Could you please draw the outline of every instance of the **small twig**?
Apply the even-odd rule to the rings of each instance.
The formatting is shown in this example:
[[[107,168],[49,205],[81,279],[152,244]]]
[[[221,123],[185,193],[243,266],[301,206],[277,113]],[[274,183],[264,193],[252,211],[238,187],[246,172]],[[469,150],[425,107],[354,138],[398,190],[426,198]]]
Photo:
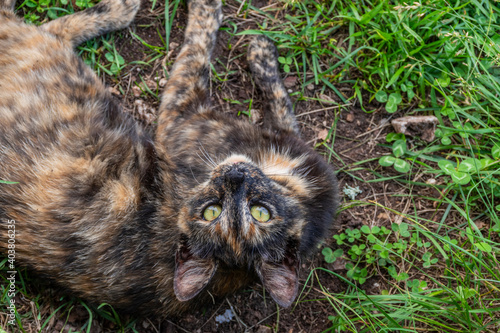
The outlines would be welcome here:
[[[233,306],[227,298],[226,299],[226,300],[230,307],[233,314],[236,319],[236,320],[240,326],[241,329],[242,324],[245,328],[246,329],[248,329],[248,325],[244,323],[241,319],[237,314]]]
[[[349,106],[352,104],[344,104],[340,105],[341,104],[333,106],[332,106],[324,108],[317,109],[310,111],[306,112],[296,115],[296,117],[299,117],[310,114],[322,111],[326,111],[328,110],[340,108]]]
[[[380,129],[381,130],[386,127],[391,125],[390,124],[389,122],[386,123],[381,125],[367,132],[365,132],[355,137],[358,138],[359,138],[369,134]]]
[[[173,325],[177,328],[184,332],[189,333],[190,333],[189,331],[185,329],[180,326],[169,320],[165,320],[169,323]]]
[[[222,306],[222,302],[217,309],[218,310],[215,310],[211,316],[204,324],[199,327],[199,329],[203,328],[208,322],[212,320],[212,319],[220,309]]]

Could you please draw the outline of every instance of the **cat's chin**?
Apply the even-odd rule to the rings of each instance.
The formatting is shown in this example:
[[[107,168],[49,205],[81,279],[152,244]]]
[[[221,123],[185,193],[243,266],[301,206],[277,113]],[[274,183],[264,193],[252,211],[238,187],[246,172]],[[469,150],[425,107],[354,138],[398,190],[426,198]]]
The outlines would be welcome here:
[[[298,255],[294,247],[289,246],[282,261],[269,261],[263,259],[254,263],[254,268],[264,287],[270,294],[273,299],[282,307],[289,307],[297,297],[298,289],[298,275],[300,260]],[[176,262],[174,278],[174,291],[178,300],[183,301],[187,301],[198,295],[209,283],[214,276],[219,265],[218,261],[213,258],[200,258],[193,254],[186,245],[181,245],[178,250],[175,258]]]
[[[227,158],[219,164],[220,166],[225,165],[229,165],[239,163],[252,163],[252,162],[249,158],[244,155],[238,154],[233,154]]]

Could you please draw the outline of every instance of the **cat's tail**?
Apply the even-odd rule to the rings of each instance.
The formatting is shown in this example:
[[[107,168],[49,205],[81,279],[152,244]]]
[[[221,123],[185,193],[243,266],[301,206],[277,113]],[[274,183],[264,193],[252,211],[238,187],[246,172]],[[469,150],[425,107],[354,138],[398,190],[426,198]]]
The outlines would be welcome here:
[[[14,9],[16,0],[0,0],[0,10],[13,11]]]
[[[103,0],[94,6],[83,11],[62,17],[42,25],[42,28],[70,43],[74,48],[85,41],[109,32],[125,28],[132,22],[140,6],[141,0]],[[13,0],[2,0],[8,2]]]
[[[249,45],[247,57],[250,68],[255,82],[261,91],[264,97],[264,126],[269,127],[274,130],[280,132],[287,132],[299,134],[299,129],[293,111],[292,103],[279,74],[278,53],[272,41],[263,35],[258,35]]]

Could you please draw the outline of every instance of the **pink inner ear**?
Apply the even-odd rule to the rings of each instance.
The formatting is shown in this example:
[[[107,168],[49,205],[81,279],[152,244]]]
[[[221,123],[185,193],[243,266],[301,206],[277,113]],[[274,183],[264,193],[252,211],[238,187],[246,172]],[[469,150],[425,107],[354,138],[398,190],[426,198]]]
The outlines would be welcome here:
[[[264,262],[258,267],[256,267],[257,272],[265,288],[279,305],[283,307],[289,307],[293,302],[297,296],[298,290],[298,260],[290,260],[286,259],[283,263]]]
[[[177,298],[181,301],[186,301],[191,299],[201,292],[211,279],[215,273],[217,265],[213,259],[202,259],[194,257],[190,252],[186,253],[187,249],[185,248],[181,248],[176,255],[176,267],[174,277],[174,291]]]

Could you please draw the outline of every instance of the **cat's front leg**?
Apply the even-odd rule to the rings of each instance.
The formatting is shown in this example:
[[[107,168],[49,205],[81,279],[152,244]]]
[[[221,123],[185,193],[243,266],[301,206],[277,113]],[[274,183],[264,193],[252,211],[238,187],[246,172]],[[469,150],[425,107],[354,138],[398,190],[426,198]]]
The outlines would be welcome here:
[[[85,41],[109,32],[125,28],[132,22],[140,6],[140,0],[103,0],[95,6],[74,14],[62,17],[42,25],[42,28],[68,42],[74,47]]]
[[[293,111],[291,100],[281,79],[279,74],[278,55],[276,48],[269,38],[262,36],[258,36],[250,43],[248,51],[247,58],[254,80],[262,93],[264,98],[264,126],[276,132],[284,132],[292,134],[299,134],[299,129]]]
[[[177,119],[208,109],[208,85],[210,66],[210,59],[215,42],[217,32],[222,21],[221,0],[191,0],[188,5],[189,9],[189,14],[184,43],[171,71],[167,85],[162,96],[162,101],[159,112],[158,126],[156,136],[157,142],[163,142],[170,127],[175,125]]]

